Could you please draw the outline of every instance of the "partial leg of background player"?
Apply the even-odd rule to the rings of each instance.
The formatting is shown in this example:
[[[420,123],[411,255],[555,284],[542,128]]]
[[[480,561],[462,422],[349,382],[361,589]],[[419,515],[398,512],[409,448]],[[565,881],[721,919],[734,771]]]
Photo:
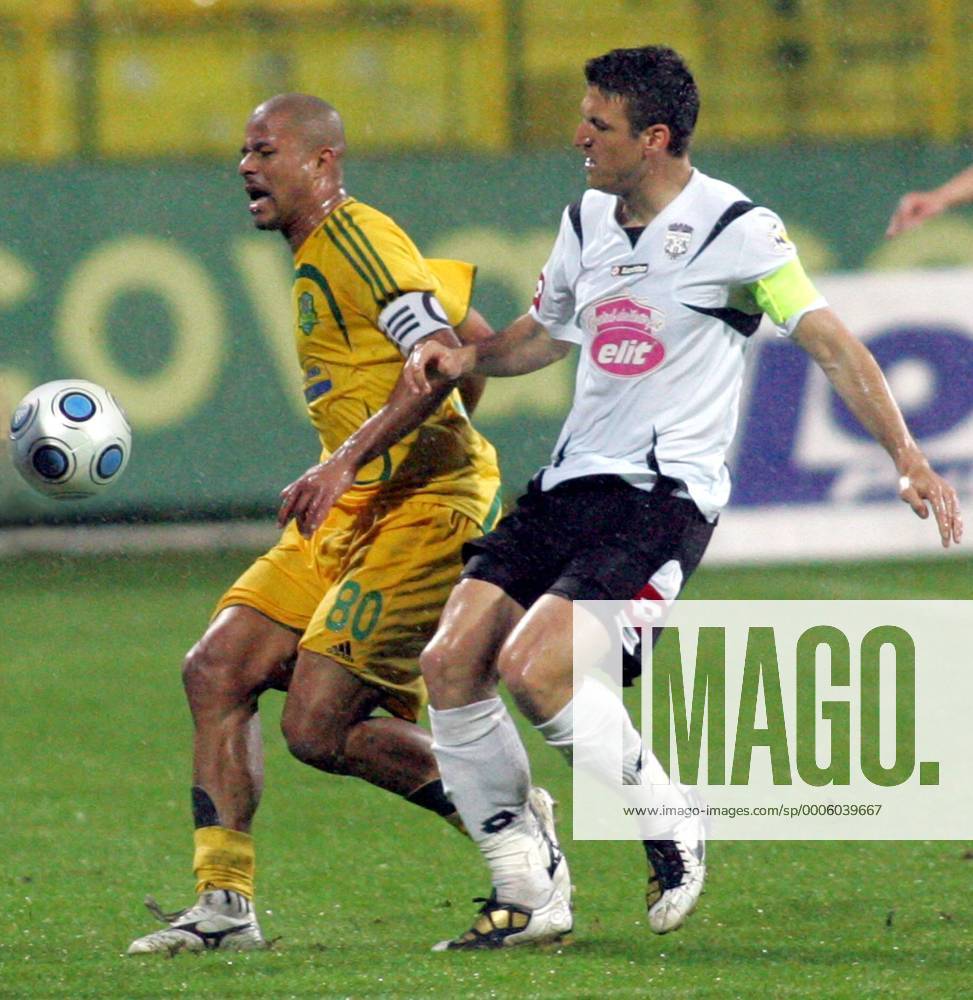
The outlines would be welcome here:
[[[180,950],[199,951],[211,948],[242,950],[266,946],[253,910],[255,852],[249,829],[260,799],[263,780],[263,755],[257,708],[258,696],[269,687],[285,687],[300,636],[249,607],[235,606],[222,610],[186,657],[182,676],[195,726],[192,802],[195,831],[195,852],[193,861],[198,899],[192,907],[166,915],[152,902],[149,909],[168,926],[132,941],[128,954],[160,953],[170,955]]]
[[[131,942],[129,954],[220,948],[245,950],[265,945],[253,911],[254,846],[248,831],[259,802],[263,780],[262,746],[257,709],[258,696],[268,688],[289,689],[282,728],[297,757],[324,770],[356,775],[394,792],[462,827],[456,811],[443,792],[427,732],[401,719],[368,719],[381,698],[379,690],[364,684],[342,666],[315,654],[301,653],[292,671],[299,635],[252,609],[236,605],[221,612],[185,660],[184,681],[196,728],[195,741],[193,803],[196,849],[194,860],[198,898],[196,906],[167,916],[153,905],[153,909],[169,926]]]
[[[263,781],[263,755],[257,708],[258,696],[270,688],[289,690],[281,723],[290,748],[297,758],[324,771],[354,775],[408,798],[459,825],[454,808],[443,795],[428,733],[418,726],[400,719],[368,719],[380,700],[380,691],[363,683],[341,664],[304,650],[294,660],[300,636],[296,632],[245,606],[235,606],[222,611],[187,657],[184,669],[184,681],[195,725],[194,768],[194,816],[197,827],[220,827],[247,834],[259,803]]]
[[[429,733],[418,725],[401,718],[371,716],[384,700],[381,689],[364,682],[349,669],[325,656],[304,650],[299,653],[282,715],[281,726],[290,750],[299,760],[326,772],[358,777],[439,814],[455,825],[461,825],[455,809],[443,792]]]
[[[263,782],[263,753],[257,709],[259,695],[269,688],[286,689],[300,635],[249,607],[235,606],[222,610],[187,656],[183,670],[183,681],[195,725],[193,778],[195,826],[220,826],[247,833],[260,799]],[[200,791],[210,800],[212,808],[209,815]]]

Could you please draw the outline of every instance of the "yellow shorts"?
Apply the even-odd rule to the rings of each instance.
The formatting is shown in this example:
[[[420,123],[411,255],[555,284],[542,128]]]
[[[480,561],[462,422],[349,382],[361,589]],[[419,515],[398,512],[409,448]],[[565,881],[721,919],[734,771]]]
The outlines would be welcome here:
[[[427,700],[418,662],[419,654],[434,633],[441,611],[462,568],[461,549],[465,542],[482,534],[481,528],[468,517],[446,506],[411,500],[392,508],[336,506],[311,539],[303,539],[292,520],[277,545],[250,566],[220,600],[214,614],[231,605],[251,606],[276,621],[303,633],[299,646],[333,659],[384,693],[382,705],[393,714],[414,721]]]

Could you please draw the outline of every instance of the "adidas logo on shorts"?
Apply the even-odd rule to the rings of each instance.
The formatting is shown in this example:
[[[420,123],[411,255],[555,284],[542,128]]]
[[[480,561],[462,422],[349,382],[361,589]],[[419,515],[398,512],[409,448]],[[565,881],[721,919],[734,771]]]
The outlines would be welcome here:
[[[350,661],[353,659],[351,645],[349,641],[343,641],[331,647],[326,651],[325,655],[334,657],[340,659]]]

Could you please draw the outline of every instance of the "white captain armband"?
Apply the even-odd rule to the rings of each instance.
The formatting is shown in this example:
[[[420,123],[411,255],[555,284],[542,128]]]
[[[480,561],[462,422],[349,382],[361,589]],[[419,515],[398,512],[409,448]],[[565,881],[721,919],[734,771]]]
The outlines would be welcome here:
[[[378,318],[378,326],[398,347],[403,355],[407,355],[414,345],[420,340],[441,329],[452,328],[444,308],[432,291],[413,291],[401,295],[384,307]]]

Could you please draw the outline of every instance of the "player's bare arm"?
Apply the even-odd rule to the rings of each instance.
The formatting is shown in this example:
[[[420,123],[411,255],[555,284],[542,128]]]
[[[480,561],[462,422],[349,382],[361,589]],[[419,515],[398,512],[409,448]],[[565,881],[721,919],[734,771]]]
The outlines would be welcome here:
[[[932,470],[926,457],[910,433],[874,356],[845,326],[830,308],[821,308],[808,313],[799,321],[793,338],[821,367],[839,395],[862,425],[889,453],[900,476],[900,495],[921,519],[928,517],[927,501],[934,513],[944,547],[961,540],[963,527],[958,497],[952,486]]]
[[[886,233],[889,238],[916,227],[922,222],[958,205],[973,201],[973,167],[969,167],[934,190],[909,192],[902,197],[891,218]]]
[[[524,314],[499,334],[487,340],[454,348],[437,342],[423,341],[411,354],[404,371],[405,380],[414,392],[422,394],[430,392],[437,376],[452,382],[470,373],[488,376],[508,377],[529,373],[547,366],[564,357],[570,350],[570,343],[551,338],[547,330],[529,314]]]
[[[434,374],[431,379],[429,392],[419,397],[407,384],[401,374],[384,406],[363,423],[326,461],[310,468],[298,479],[282,490],[277,522],[282,526],[293,516],[302,535],[309,538],[325,519],[332,506],[353,483],[359,470],[421,424],[438,406],[452,388],[452,384]],[[444,328],[432,334],[419,344],[431,341],[458,348],[459,340],[452,329]]]
[[[465,319],[455,327],[456,335],[463,344],[476,343],[493,337],[496,333],[480,313],[471,307]],[[468,374],[459,381],[457,388],[468,415],[472,416],[482,397],[486,383],[486,377],[478,374]]]

